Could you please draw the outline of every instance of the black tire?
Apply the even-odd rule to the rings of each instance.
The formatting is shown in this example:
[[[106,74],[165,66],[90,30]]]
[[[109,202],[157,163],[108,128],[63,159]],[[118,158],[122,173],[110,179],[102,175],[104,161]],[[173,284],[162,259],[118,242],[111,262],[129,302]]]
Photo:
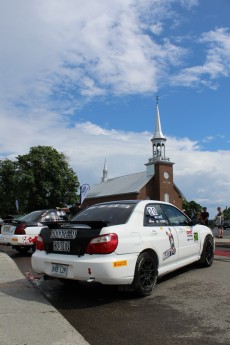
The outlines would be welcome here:
[[[214,240],[212,236],[210,235],[208,235],[205,240],[204,243],[203,249],[200,260],[197,262],[203,267],[209,267],[212,265],[214,258]]]
[[[14,246],[14,250],[15,249],[21,254],[25,254],[33,247],[29,246]]]
[[[157,267],[156,262],[153,256],[147,252],[142,252],[139,256],[136,263],[134,278],[132,285],[132,286],[135,291],[139,296],[144,297],[150,295],[153,289],[156,284],[158,272],[157,271]]]

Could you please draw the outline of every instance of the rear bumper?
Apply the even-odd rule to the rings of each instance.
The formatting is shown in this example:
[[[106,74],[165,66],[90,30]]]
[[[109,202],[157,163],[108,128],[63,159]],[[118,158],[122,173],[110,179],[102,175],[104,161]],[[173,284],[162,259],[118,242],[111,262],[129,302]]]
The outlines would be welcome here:
[[[8,235],[0,234],[0,244],[5,244],[15,246],[33,246],[36,241],[37,237],[38,236],[24,235]]]
[[[37,251],[32,256],[31,263],[32,261],[32,267],[35,272],[42,273],[48,276],[54,277],[84,281],[95,281],[103,284],[116,285],[131,284],[133,280],[136,262],[138,254],[116,255],[118,254],[100,255],[86,255],[79,257],[73,255],[47,254],[43,251]],[[66,276],[64,277],[51,271],[54,264],[68,265],[66,266],[68,267]]]
[[[12,236],[8,235],[4,235],[0,234],[0,244],[9,245],[11,245],[11,240]]]

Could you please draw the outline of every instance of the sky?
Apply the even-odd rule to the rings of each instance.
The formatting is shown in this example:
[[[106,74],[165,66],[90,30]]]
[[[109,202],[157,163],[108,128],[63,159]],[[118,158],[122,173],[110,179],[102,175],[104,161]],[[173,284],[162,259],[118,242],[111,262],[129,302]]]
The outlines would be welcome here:
[[[18,155],[27,154],[31,147],[40,145],[51,146],[68,157],[69,164],[77,174],[80,184],[88,183],[92,185],[100,182],[106,158],[109,178],[146,170],[144,165],[152,155],[151,139],[155,130],[156,96],[158,96],[162,130],[166,139],[166,155],[174,163],[174,181],[188,201],[192,200],[208,208],[211,217],[215,216],[217,206],[230,208],[230,141],[229,120],[230,98],[230,0],[224,0],[16,0],[0,0],[0,159],[15,159]]]

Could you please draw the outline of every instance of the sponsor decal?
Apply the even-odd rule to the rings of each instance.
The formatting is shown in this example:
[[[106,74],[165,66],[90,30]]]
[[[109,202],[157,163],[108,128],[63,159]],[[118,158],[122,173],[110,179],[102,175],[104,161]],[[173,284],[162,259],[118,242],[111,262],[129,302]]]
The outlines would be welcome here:
[[[127,266],[127,260],[121,260],[123,261],[119,261],[113,262],[113,267],[116,268],[124,266]]]
[[[167,259],[176,253],[175,243],[174,242],[174,238],[172,234],[170,227],[167,232],[166,230],[166,235],[168,236],[170,244],[170,248],[164,252],[163,253],[163,261]]]
[[[77,234],[77,230],[75,229],[53,229],[51,232],[50,238],[63,239],[75,239]]]
[[[27,243],[35,243],[37,238],[37,236],[33,237],[29,237],[27,241],[29,242]]]
[[[53,241],[53,251],[58,252],[70,252],[70,241]]]
[[[193,241],[194,238],[193,235],[192,229],[188,228],[186,231],[187,237],[187,241]]]
[[[198,233],[194,233],[194,241],[198,241]]]
[[[18,238],[12,238],[12,241],[18,242]]]
[[[35,243],[37,238],[37,236],[33,237],[24,236],[23,235],[22,240],[23,245],[31,245]],[[15,241],[17,240],[18,242],[18,239],[15,239]],[[13,238],[12,240],[14,240]]]

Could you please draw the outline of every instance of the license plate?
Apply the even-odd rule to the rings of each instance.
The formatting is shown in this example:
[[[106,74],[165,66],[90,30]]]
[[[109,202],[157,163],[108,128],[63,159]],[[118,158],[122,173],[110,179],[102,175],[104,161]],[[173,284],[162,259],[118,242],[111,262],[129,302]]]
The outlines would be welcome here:
[[[8,226],[6,225],[2,227],[2,233],[5,234],[10,234],[11,232],[11,226]]]
[[[59,264],[55,263],[52,263],[51,274],[51,275],[55,275],[63,277],[66,277],[68,272],[68,265]]]

